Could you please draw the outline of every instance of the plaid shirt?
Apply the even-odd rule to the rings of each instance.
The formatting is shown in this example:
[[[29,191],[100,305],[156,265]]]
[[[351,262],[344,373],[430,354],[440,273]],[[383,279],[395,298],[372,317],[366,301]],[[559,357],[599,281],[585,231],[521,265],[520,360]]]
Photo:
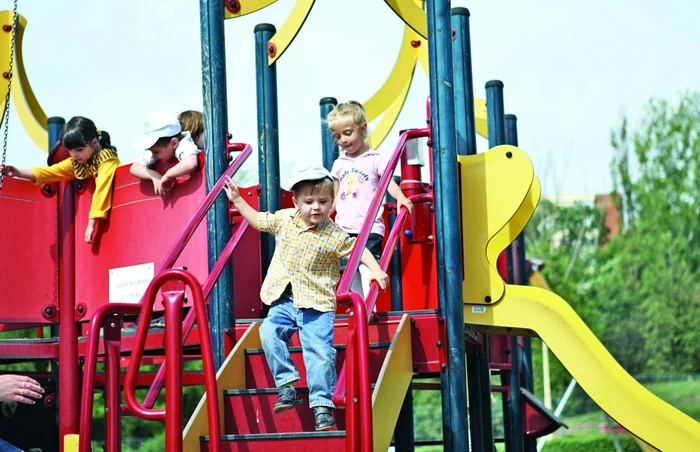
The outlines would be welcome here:
[[[259,212],[257,226],[261,232],[267,232],[275,236],[276,248],[266,277],[261,289],[260,295],[263,302],[269,305],[280,298],[290,282],[292,287],[294,306],[298,308],[311,308],[321,312],[336,311],[336,288],[340,275],[339,265],[340,259],[348,259],[356,241],[328,218],[323,223],[308,229],[303,225],[300,212],[296,209],[284,209],[273,213]]]

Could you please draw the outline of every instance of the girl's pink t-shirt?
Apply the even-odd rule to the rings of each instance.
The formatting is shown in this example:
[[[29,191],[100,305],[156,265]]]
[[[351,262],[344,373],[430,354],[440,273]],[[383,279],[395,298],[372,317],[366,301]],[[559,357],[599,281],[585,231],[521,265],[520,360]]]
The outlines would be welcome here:
[[[335,221],[345,231],[351,233],[359,233],[377,189],[379,180],[386,168],[386,162],[378,152],[371,149],[358,157],[353,158],[343,154],[334,162],[331,173],[335,179],[339,181],[339,189],[336,195],[336,214]],[[384,236],[385,228],[382,216],[384,207],[380,207],[378,214],[370,231]]]

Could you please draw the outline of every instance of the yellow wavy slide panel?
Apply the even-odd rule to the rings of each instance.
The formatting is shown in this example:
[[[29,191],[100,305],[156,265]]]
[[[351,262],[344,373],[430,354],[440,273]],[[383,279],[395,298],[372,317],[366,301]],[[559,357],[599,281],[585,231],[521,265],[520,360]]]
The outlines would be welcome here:
[[[48,148],[47,116],[39,104],[28,80],[24,65],[22,48],[23,36],[27,21],[22,15],[17,15],[17,27],[12,87],[12,99],[21,122],[33,142],[42,150],[46,152]],[[12,33],[0,32],[0,65],[5,73],[9,68],[9,58],[12,42]],[[13,11],[0,11],[0,25],[11,25],[13,21]],[[0,120],[5,108],[4,91],[1,100]]]
[[[267,46],[274,45],[276,49],[274,56],[268,55],[268,64],[271,65],[278,60],[287,49],[298,33],[308,16],[316,0],[297,0],[297,1],[287,18],[281,27],[269,41]]]
[[[538,178],[534,175],[532,183],[522,203],[511,219],[489,242],[486,249],[487,257],[489,262],[495,265],[500,254],[504,250],[513,242],[528,223],[538,204],[541,196],[541,186]]]
[[[509,224],[512,220],[523,222],[517,215],[523,205],[532,203],[531,196],[539,197],[539,183],[535,181],[533,165],[528,156],[519,148],[507,145],[495,147],[484,153],[468,156],[457,156],[460,167],[461,188],[462,240],[464,248],[463,256],[464,274],[468,275],[463,283],[463,299],[465,303],[478,304],[486,304],[496,302],[502,297],[505,284],[495,268],[495,259],[500,251],[495,248],[509,245],[504,241],[512,234]]]
[[[609,415],[633,434],[658,450],[667,451],[686,451],[697,450],[700,443],[700,424],[655,396],[628,374],[605,348],[575,312],[562,298],[551,292],[535,287],[507,285],[504,298],[493,306],[481,307],[464,305],[465,324],[532,330],[543,340],[590,397]]]
[[[240,10],[236,13],[232,13],[226,8],[224,8],[224,19],[233,19],[250,14],[265,8],[276,2],[278,0],[238,0],[240,5]]]

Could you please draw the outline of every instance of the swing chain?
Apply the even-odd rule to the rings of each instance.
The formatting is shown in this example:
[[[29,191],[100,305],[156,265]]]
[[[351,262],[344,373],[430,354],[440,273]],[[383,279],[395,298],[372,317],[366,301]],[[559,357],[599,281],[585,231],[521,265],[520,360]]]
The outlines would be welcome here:
[[[10,106],[11,94],[11,89],[13,74],[14,59],[16,42],[17,26],[17,18],[18,0],[14,0],[12,31],[11,44],[9,63],[9,68],[6,77],[8,81],[7,90],[5,100],[5,106],[3,118],[3,124],[4,130],[3,141],[2,160],[0,166],[0,193],[2,192],[3,182],[5,174],[5,166],[6,160],[8,139]]]

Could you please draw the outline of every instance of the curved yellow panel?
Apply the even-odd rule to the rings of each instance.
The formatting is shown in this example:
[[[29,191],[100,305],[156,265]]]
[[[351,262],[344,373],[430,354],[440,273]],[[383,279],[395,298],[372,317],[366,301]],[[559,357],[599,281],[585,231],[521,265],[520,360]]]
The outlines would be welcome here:
[[[12,85],[12,98],[20,120],[32,141],[43,151],[47,151],[48,146],[47,117],[37,100],[30,85],[25,71],[22,48],[23,36],[27,21],[22,15],[17,16],[17,27]],[[9,71],[9,59],[12,42],[12,33],[6,32],[0,32],[0,66],[3,72]],[[11,25],[13,21],[13,11],[0,11],[0,25]],[[0,122],[3,118],[5,105],[5,88],[0,88]],[[0,87],[6,86],[3,77],[0,81]]]
[[[424,38],[427,39],[427,16],[424,10],[413,0],[385,0],[386,4],[410,27]]]
[[[274,53],[268,52],[268,64],[271,65],[281,57],[294,39],[303,25],[311,10],[316,0],[298,0],[286,20],[281,27],[270,40],[268,43],[268,51],[272,45],[275,49]]]
[[[407,80],[406,80],[403,88],[392,104],[384,113],[379,123],[373,129],[369,137],[370,145],[373,149],[377,149],[388,135],[395,123],[402,109],[408,94],[412,80],[412,72],[411,77]]]
[[[504,283],[495,267],[495,256],[510,243],[504,240],[511,235],[509,223],[514,220],[521,221],[516,216],[523,205],[531,202],[530,196],[539,198],[539,183],[533,191],[534,169],[530,159],[523,151],[513,146],[504,145],[495,147],[484,153],[468,156],[457,156],[460,167],[463,254],[464,274],[468,275],[463,284],[463,298],[465,303],[486,304],[498,301],[503,295]]]
[[[415,50],[412,45],[412,41],[416,36],[415,32],[405,27],[399,54],[389,75],[381,87],[377,90],[375,94],[363,104],[365,108],[368,123],[377,118],[394,104],[397,99],[406,87],[406,82],[410,84],[416,63],[416,57]]]
[[[658,450],[669,451],[684,451],[697,450],[700,443],[700,424],[652,394],[627,373],[605,348],[571,307],[562,298],[551,292],[535,287],[507,285],[504,298],[493,306],[464,306],[465,324],[507,328],[533,331],[543,340],[590,397],[609,415],[633,434]]]
[[[26,20],[21,15],[18,19],[19,26],[17,32],[17,39],[15,53],[15,72],[12,83],[12,98],[19,117],[24,127],[32,141],[42,150],[47,151],[50,147],[48,141],[48,118],[44,111],[41,107],[30,85],[25,68],[23,58],[23,35],[26,24]]]
[[[278,0],[238,0],[240,7],[239,11],[235,13],[231,13],[227,8],[224,8],[224,19],[232,19],[246,15],[257,11],[269,6]]]

